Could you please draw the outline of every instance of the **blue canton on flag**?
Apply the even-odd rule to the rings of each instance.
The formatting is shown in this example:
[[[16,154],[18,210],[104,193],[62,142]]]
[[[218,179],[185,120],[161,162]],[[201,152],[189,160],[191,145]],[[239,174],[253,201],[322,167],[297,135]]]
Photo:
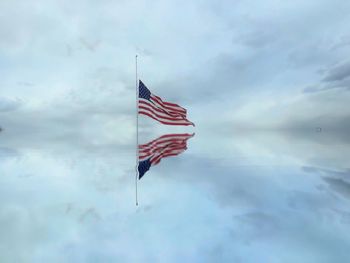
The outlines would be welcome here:
[[[150,169],[151,165],[151,163],[150,158],[143,161],[140,161],[138,166],[139,178],[140,180],[146,172]]]
[[[142,99],[150,100],[151,93],[149,89],[145,86],[143,82],[140,79],[139,86],[139,98],[144,98]]]

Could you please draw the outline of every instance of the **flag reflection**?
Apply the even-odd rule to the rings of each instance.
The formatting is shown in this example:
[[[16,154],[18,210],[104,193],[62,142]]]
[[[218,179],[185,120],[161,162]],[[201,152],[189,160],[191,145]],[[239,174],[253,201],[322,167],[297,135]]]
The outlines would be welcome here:
[[[167,134],[160,137],[145,144],[139,145],[139,162],[138,166],[139,178],[140,180],[144,175],[150,168],[152,166],[159,164],[162,158],[165,158],[171,156],[176,156],[184,152],[187,148],[187,140],[193,137],[195,133],[191,134],[185,133],[183,134]]]

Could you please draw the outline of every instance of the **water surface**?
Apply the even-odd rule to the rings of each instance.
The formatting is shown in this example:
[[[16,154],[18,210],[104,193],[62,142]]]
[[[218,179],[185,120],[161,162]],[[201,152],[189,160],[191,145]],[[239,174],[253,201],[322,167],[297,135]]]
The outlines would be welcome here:
[[[124,145],[108,145],[92,144],[88,147],[82,147],[78,142],[65,144],[60,141],[28,142],[18,139],[17,145],[5,131],[0,135],[0,192],[1,198],[0,221],[1,232],[0,245],[2,262],[175,262],[181,258],[189,262],[346,262],[349,258],[348,248],[350,243],[350,187],[348,159],[350,148],[349,141],[339,139],[339,134],[311,130],[303,132],[239,132],[225,133],[219,136],[213,131],[202,130],[198,128],[194,137],[187,141],[187,150],[176,156],[162,159],[160,163],[152,167],[138,183],[139,206],[135,206],[135,147],[130,140]],[[140,135],[140,140],[147,143],[147,138]]]

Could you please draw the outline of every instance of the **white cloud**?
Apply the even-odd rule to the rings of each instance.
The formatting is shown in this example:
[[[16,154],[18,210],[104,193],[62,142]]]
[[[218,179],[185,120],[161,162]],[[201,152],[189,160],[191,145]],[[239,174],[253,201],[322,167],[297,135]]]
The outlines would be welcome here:
[[[332,198],[334,192],[349,189],[337,179],[323,180],[318,173],[310,174],[299,167],[307,166],[334,171],[344,170],[348,167],[349,92],[340,88],[324,90],[324,80],[340,73],[346,73],[347,68],[340,68],[349,52],[347,41],[349,18],[347,1],[251,1],[109,1],[6,1],[0,2],[0,87],[1,144],[0,151],[0,191],[2,199],[0,213],[1,232],[0,251],[5,260],[50,261],[113,261],[117,256],[120,261],[163,261],[178,262],[179,255],[193,262],[219,261],[265,262],[299,262],[346,261],[341,258],[348,242],[348,225],[336,223],[348,213],[345,201]],[[139,75],[154,93],[188,108],[190,118],[197,126],[187,132],[196,132],[196,136],[188,142],[189,150],[178,158],[165,160],[140,182],[141,207],[134,208],[135,93],[134,56],[139,53]],[[186,131],[181,128],[164,127],[140,118],[143,133],[151,139],[162,133]],[[311,86],[321,92],[305,93],[305,88]],[[323,133],[316,134],[315,128],[320,126]],[[277,228],[274,235],[271,221]]]

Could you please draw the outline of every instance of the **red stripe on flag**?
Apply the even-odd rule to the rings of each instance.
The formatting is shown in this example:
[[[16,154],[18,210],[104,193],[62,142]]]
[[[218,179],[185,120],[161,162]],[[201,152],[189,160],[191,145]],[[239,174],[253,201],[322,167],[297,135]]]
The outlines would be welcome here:
[[[185,115],[180,112],[175,111],[171,111],[162,107],[161,107],[157,104],[151,101],[146,100],[142,99],[140,99],[139,102],[139,107],[142,106],[146,106],[153,109],[154,110],[165,115],[173,117],[177,117],[182,118],[187,116]]]
[[[151,101],[158,107],[168,112],[175,114],[179,114],[186,117],[187,111],[181,107],[180,106],[174,107],[176,106],[169,106],[164,104],[164,102],[159,99],[158,98],[158,97],[151,95]]]
[[[139,111],[139,114],[142,114],[152,118],[153,119],[158,121],[163,124],[170,125],[180,125],[187,126],[191,125],[193,126],[195,125],[191,122],[187,120],[181,121],[183,122],[173,121],[165,121],[154,116],[148,112],[143,111]]]
[[[157,116],[157,117],[172,120],[183,120],[184,118],[183,116],[179,115],[173,116],[175,115],[170,115],[166,113],[165,112],[151,106],[150,106],[146,103],[141,103],[143,104],[139,104],[139,109],[146,110]]]

